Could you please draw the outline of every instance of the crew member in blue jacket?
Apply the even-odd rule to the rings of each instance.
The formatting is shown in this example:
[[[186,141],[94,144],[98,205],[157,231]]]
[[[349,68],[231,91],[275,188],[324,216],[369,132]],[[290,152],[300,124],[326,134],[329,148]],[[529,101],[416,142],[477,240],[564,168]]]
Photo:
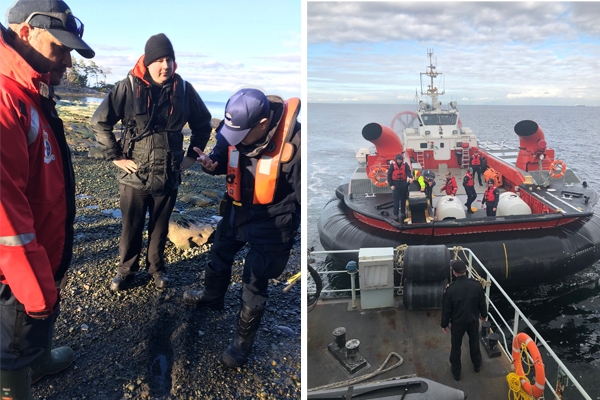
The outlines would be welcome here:
[[[199,149],[194,149],[200,156],[198,160],[206,173],[217,175],[227,174],[227,189],[223,218],[218,226],[211,252],[211,261],[205,268],[204,291],[185,291],[183,298],[186,303],[218,310],[224,309],[224,298],[230,281],[234,256],[247,242],[250,246],[245,261],[242,282],[242,304],[233,341],[222,354],[220,361],[225,366],[235,368],[241,365],[247,360],[265,309],[267,298],[268,281],[278,277],[285,269],[300,221],[301,178],[300,135],[301,125],[296,119],[300,108],[299,100],[294,98],[285,102],[281,97],[265,95],[262,91],[255,89],[241,89],[228,100],[225,110],[225,118],[217,130],[217,144],[210,155],[206,155]]]

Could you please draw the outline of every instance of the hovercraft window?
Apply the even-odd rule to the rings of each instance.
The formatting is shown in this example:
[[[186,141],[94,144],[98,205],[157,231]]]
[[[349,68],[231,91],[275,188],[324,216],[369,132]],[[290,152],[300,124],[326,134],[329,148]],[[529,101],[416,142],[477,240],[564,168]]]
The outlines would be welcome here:
[[[420,148],[423,149],[427,149],[428,147],[428,143],[426,142],[424,143],[420,143]]]
[[[439,146],[440,144],[440,148],[444,148],[444,144],[446,144],[444,142],[440,142]]]
[[[435,114],[431,114],[429,115],[423,115],[422,117],[425,125],[456,125],[457,115]]]

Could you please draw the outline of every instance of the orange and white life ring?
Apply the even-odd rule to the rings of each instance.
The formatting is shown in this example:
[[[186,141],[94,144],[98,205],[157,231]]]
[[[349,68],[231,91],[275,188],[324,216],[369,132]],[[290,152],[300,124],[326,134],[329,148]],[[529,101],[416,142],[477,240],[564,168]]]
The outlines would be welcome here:
[[[373,184],[379,187],[383,187],[387,185],[387,178],[388,168],[380,165],[377,167],[372,168],[371,172],[369,176]],[[383,177],[383,180],[380,179]]]
[[[544,365],[542,361],[540,353],[534,341],[525,333],[520,333],[513,339],[512,350],[513,365],[515,369],[515,373],[521,377],[521,388],[529,395],[538,398],[542,396],[544,392],[545,380],[545,374]],[[535,384],[533,385],[525,378],[526,376],[521,361],[521,351],[522,345],[526,347],[533,360],[535,371]]]
[[[566,166],[564,162],[560,160],[556,160],[551,163],[549,170],[550,175],[555,179],[564,176],[564,175],[566,171]]]

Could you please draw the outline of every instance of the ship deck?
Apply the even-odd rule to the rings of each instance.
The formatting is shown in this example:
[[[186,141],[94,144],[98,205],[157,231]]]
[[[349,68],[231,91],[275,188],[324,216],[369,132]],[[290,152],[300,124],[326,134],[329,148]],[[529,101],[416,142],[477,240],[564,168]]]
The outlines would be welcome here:
[[[506,357],[489,358],[481,345],[483,363],[480,373],[475,373],[469,356],[467,335],[463,338],[462,355],[462,373],[460,381],[454,381],[451,373],[449,360],[450,350],[450,334],[444,334],[440,326],[441,310],[431,310],[409,311],[404,308],[401,297],[396,297],[395,308],[366,310],[360,310],[360,297],[356,309],[351,308],[351,298],[319,300],[315,307],[308,315],[307,363],[308,379],[308,389],[365,375],[377,370],[391,352],[395,352],[404,358],[403,364],[387,373],[371,378],[366,383],[412,374],[461,390],[466,393],[469,399],[494,400],[506,397],[509,391],[506,376],[510,371],[510,364]],[[328,351],[326,346],[333,341],[333,330],[339,327],[346,327],[346,340],[356,339],[360,340],[360,353],[368,363],[368,367],[351,375],[340,365]],[[388,366],[399,360],[392,358]]]

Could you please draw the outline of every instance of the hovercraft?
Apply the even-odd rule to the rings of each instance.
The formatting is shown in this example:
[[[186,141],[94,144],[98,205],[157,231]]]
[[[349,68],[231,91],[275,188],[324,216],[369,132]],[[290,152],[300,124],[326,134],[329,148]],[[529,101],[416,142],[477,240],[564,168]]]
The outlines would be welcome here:
[[[360,248],[408,245],[440,245],[469,247],[499,281],[506,284],[526,284],[548,282],[586,269],[600,259],[600,218],[594,211],[599,194],[555,156],[554,150],[548,147],[542,129],[536,122],[528,120],[518,122],[513,129],[521,142],[517,149],[498,144],[479,145],[476,136],[471,129],[462,126],[455,100],[443,108],[437,97],[442,95],[434,85],[434,78],[441,75],[433,64],[431,50],[427,72],[421,74],[431,78],[431,83],[421,95],[431,96],[431,104],[418,100],[417,112],[404,112],[395,116],[390,127],[375,123],[367,124],[362,131],[363,137],[374,145],[374,149],[362,149],[357,152],[358,167],[339,187],[320,215],[318,226],[321,243],[326,250],[346,250]],[[386,181],[387,170],[398,153],[404,153],[413,170],[435,174],[434,198],[428,199],[415,182],[410,185],[405,218],[395,222],[392,210],[392,191]],[[469,214],[464,204],[467,199],[462,179],[476,149],[482,157],[481,169],[485,182],[492,178],[501,192],[496,216],[487,216],[485,209],[475,208]],[[455,196],[440,195],[439,190],[445,183],[448,170],[456,180],[458,190]],[[477,199],[472,206],[480,206],[486,185],[480,186],[474,178]],[[402,124],[399,135],[394,130],[395,124]]]

